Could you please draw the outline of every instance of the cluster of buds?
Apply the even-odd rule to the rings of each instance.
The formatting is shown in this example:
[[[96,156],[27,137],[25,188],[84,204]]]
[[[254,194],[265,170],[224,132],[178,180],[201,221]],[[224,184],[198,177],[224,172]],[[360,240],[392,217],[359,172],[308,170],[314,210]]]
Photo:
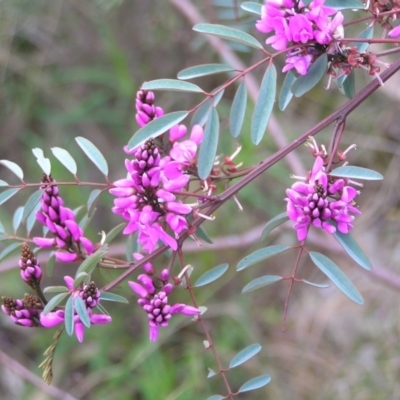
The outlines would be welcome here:
[[[163,109],[154,105],[154,93],[150,91],[145,90],[141,90],[137,92],[136,101],[136,120],[138,124],[142,127],[154,119],[163,115],[164,115]]]
[[[112,320],[110,316],[102,314],[94,314],[92,309],[99,304],[100,293],[94,282],[84,285],[82,289],[81,287],[74,288],[74,278],[65,275],[64,280],[73,297],[73,298],[80,297],[84,301],[91,324],[95,325],[98,324],[109,324]],[[65,321],[65,311],[61,309],[44,314],[43,311],[40,315],[40,325],[47,328],[51,328]],[[84,338],[84,326],[76,310],[74,308],[74,328],[76,336],[79,342],[82,343]]]
[[[354,199],[360,193],[348,183],[357,184],[349,180],[332,176],[325,170],[325,161],[326,155],[325,151],[320,151],[315,141],[311,146],[316,157],[313,167],[310,173],[303,181],[294,183],[291,188],[286,190],[287,198],[287,214],[290,219],[295,222],[294,227],[297,231],[297,236],[299,241],[305,240],[310,226],[323,229],[330,234],[336,233],[336,228],[340,233],[347,234],[353,228],[354,214],[361,214],[361,212],[355,205]],[[345,157],[345,153],[341,153],[341,158]]]
[[[43,174],[41,187],[44,191],[41,200],[41,209],[36,214],[36,218],[42,225],[46,226],[55,238],[34,237],[33,242],[40,247],[57,247],[63,250],[55,252],[55,256],[59,261],[66,262],[72,262],[78,260],[82,254],[89,254],[93,253],[95,249],[93,243],[85,237],[83,231],[75,220],[75,216],[72,210],[64,206],[64,202],[59,193],[59,191],[54,179],[50,176]]]
[[[159,328],[168,326],[169,321],[174,314],[182,314],[188,316],[194,316],[198,315],[202,312],[195,307],[179,303],[171,305],[169,303],[168,296],[172,291],[174,287],[169,281],[170,274],[167,268],[161,271],[160,277],[156,277],[152,276],[153,269],[150,263],[145,264],[145,271],[148,271],[149,273],[138,275],[138,282],[130,281],[128,283],[134,293],[140,297],[138,303],[147,314],[149,327],[149,338],[151,342],[156,341],[159,335]],[[140,258],[140,255],[136,255],[136,258]]]
[[[389,31],[388,34],[389,37],[394,38],[400,36],[400,24],[393,28],[390,21],[394,21],[398,19],[400,14],[400,0],[373,0],[370,5],[371,9],[373,13],[376,17],[376,21],[381,23],[382,27]]]
[[[39,320],[39,313],[43,308],[42,302],[38,296],[33,295],[29,294],[25,294],[23,299],[14,299],[10,297],[2,296],[2,309],[5,314],[9,315],[11,319],[15,324],[27,327],[36,327],[40,325]]]
[[[24,281],[30,286],[36,287],[39,285],[42,275],[42,271],[40,267],[39,261],[35,258],[33,252],[26,243],[23,243],[21,251],[21,257],[19,261],[19,265],[21,270],[21,276]]]
[[[171,148],[168,155],[162,157],[154,139],[149,139],[141,146],[130,151],[125,149],[128,154],[133,155],[134,159],[125,161],[125,166],[128,172],[128,176],[113,183],[115,188],[110,189],[110,193],[117,197],[114,201],[113,212],[122,216],[128,223],[123,232],[127,235],[138,231],[138,241],[144,250],[151,253],[160,241],[175,250],[177,249],[177,236],[188,227],[186,216],[192,212],[192,206],[177,199],[177,193],[185,189],[189,183],[190,175],[197,172],[196,162],[197,162],[196,154],[198,146],[203,139],[204,134],[203,129],[200,125],[193,126],[189,140],[177,141],[186,135],[188,129],[183,125],[178,125],[170,129],[169,138]],[[158,110],[156,115],[160,115],[161,111],[152,103],[154,96],[152,92],[139,91],[138,98],[146,98],[146,103],[150,108],[148,119],[154,118],[153,111]],[[141,107],[141,114],[136,116],[143,122],[145,120],[142,114],[147,112],[147,108]],[[166,231],[168,227],[173,233],[172,237]]]

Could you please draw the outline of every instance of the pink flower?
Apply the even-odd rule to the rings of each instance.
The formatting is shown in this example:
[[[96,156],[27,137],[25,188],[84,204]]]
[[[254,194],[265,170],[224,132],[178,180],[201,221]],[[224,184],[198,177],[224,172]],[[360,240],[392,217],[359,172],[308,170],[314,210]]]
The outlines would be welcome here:
[[[286,64],[282,70],[282,72],[285,72],[293,68],[295,68],[298,73],[302,75],[306,75],[309,67],[311,63],[313,56],[311,55],[306,55],[304,56],[296,56],[288,57],[286,60]]]
[[[388,36],[391,38],[395,38],[399,36],[400,36],[400,25],[397,26],[390,31],[389,30]]]

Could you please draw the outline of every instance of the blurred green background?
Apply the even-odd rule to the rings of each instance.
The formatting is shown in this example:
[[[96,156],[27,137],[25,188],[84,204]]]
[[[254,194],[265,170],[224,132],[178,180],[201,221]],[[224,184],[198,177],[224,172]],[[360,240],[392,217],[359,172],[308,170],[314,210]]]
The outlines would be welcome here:
[[[364,214],[357,219],[354,236],[376,266],[373,272],[363,271],[338,248],[333,238],[318,233],[310,236],[309,248],[329,255],[350,277],[364,297],[364,307],[354,304],[334,287],[322,290],[304,285],[295,285],[289,308],[286,332],[281,331],[283,309],[288,283],[282,282],[245,295],[240,291],[250,280],[265,274],[290,275],[295,257],[294,252],[268,260],[240,273],[235,272],[236,263],[250,252],[268,244],[296,243],[289,223],[275,232],[263,243],[258,242],[262,224],[285,209],[285,189],[291,185],[290,173],[298,174],[283,160],[239,194],[243,212],[231,200],[216,213],[216,222],[203,224],[216,246],[189,249],[184,260],[194,266],[193,279],[224,261],[230,264],[229,272],[220,280],[196,291],[199,303],[209,308],[205,319],[224,367],[238,351],[254,342],[264,347],[259,356],[227,374],[233,390],[252,377],[266,373],[272,375],[272,382],[263,389],[238,396],[242,399],[361,400],[396,400],[400,392],[399,293],[400,268],[398,264],[399,212],[400,78],[396,76],[351,115],[347,122],[342,148],[357,142],[358,150],[349,156],[350,163],[375,169],[385,175],[385,181],[367,183],[358,202]],[[30,149],[39,146],[52,161],[52,174],[59,181],[71,181],[71,176],[51,155],[50,148],[56,146],[66,148],[77,160],[79,179],[102,182],[103,178],[85,157],[74,141],[75,136],[87,137],[106,155],[110,168],[110,181],[125,175],[122,148],[137,129],[134,117],[134,97],[142,82],[159,78],[175,78],[179,70],[193,65],[221,61],[217,52],[209,46],[205,38],[191,30],[191,23],[171,2],[163,0],[35,0],[4,1],[0,2],[0,158],[16,162],[23,168],[27,182],[37,182],[42,174]],[[204,335],[199,324],[191,324],[189,318],[175,316],[168,329],[163,329],[157,344],[149,343],[145,314],[135,305],[136,299],[124,284],[114,291],[129,298],[131,305],[106,304],[114,323],[87,330],[84,343],[63,335],[56,353],[52,393],[34,380],[42,374],[36,367],[43,359],[42,353],[50,344],[54,331],[23,328],[12,324],[7,316],[0,314],[0,398],[5,400],[88,399],[182,400],[206,398],[214,393],[226,393],[219,377],[206,380],[207,368],[217,369],[210,352],[203,349]],[[276,108],[275,115],[286,140],[292,140],[346,101],[333,86],[327,93],[322,84],[290,104],[284,115]],[[250,103],[242,135],[236,141],[229,137],[228,118],[234,91],[232,86],[225,93],[218,107],[222,128],[219,152],[229,156],[239,143],[243,148],[236,161],[252,166],[279,148],[268,132],[258,148],[248,138],[253,105]],[[191,2],[207,21],[244,27],[261,40],[262,36],[253,30],[254,16],[237,11],[234,0]],[[17,265],[18,255],[16,251],[0,263],[0,295],[21,298],[27,289],[21,282]],[[97,232],[110,229],[121,221],[109,211],[113,198],[104,194],[86,236],[99,241]],[[156,94],[158,104],[168,111],[187,109],[202,100],[200,96],[165,92]],[[0,208],[0,220],[11,233],[13,212],[33,193],[25,190]],[[61,194],[71,209],[85,204],[90,189],[63,186]],[[326,278],[304,258],[299,275],[313,282],[326,282]],[[62,276],[74,273],[76,266],[56,265],[53,277],[45,281],[50,284],[62,284]],[[228,76],[217,75],[195,82],[208,91],[224,83]],[[248,66],[262,55],[239,46],[231,46]],[[300,147],[295,156],[308,170],[314,161],[306,148]],[[113,248],[114,253],[124,257],[124,238],[120,237]],[[16,184],[16,178],[1,166],[0,179]],[[358,71],[357,90],[372,79]],[[329,144],[330,128],[316,137],[319,143]],[[98,275],[99,282],[104,283],[118,274],[108,271]],[[176,290],[175,301],[190,302],[188,293]],[[260,69],[254,72],[260,83],[264,71]],[[38,257],[44,268],[47,260],[44,253]],[[167,258],[158,258],[156,265],[160,268]],[[25,235],[22,227],[17,234]]]

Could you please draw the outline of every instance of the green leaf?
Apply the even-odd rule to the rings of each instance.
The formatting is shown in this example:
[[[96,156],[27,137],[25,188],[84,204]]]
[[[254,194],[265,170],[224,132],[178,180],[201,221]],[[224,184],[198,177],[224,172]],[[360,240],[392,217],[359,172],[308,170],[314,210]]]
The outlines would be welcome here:
[[[106,238],[104,243],[111,243],[114,238],[122,232],[126,225],[126,223],[121,223],[113,228],[106,234]]]
[[[6,160],[0,160],[0,164],[4,165],[7,168],[12,172],[21,180],[23,180],[24,175],[22,170],[16,163]]]
[[[3,225],[0,221],[0,231],[1,233],[5,233],[5,230]]]
[[[209,370],[207,377],[208,378],[210,378],[216,375],[216,372],[210,368],[208,368],[208,372]]]
[[[17,193],[20,189],[18,188],[11,188],[13,189],[8,189],[0,193],[0,205],[2,205],[4,203]]]
[[[366,6],[359,1],[357,0],[326,0],[324,4],[324,6],[334,8],[338,10],[351,9],[364,9],[365,7]]]
[[[208,119],[211,109],[216,107],[223,96],[224,90],[221,90],[214,96],[206,101],[200,106],[197,109],[194,113],[191,120],[190,127],[192,127],[197,124],[203,126],[205,126],[204,125]],[[216,88],[212,93],[216,92],[220,88]]]
[[[49,159],[45,157],[44,156],[43,150],[39,148],[33,148],[32,151],[36,158],[36,160],[38,164],[44,173],[49,176],[51,173],[51,164]]]
[[[125,248],[125,252],[126,258],[128,262],[132,262],[133,260],[133,253],[134,253],[138,252],[139,246],[138,241],[137,243],[138,236],[137,232],[133,234],[132,234],[127,237]]]
[[[245,2],[241,4],[241,8],[246,11],[259,15],[261,15],[261,11],[262,5],[258,3],[250,2]]]
[[[269,121],[275,100],[277,75],[276,70],[274,65],[271,65],[267,70],[262,81],[258,98],[255,107],[251,123],[251,135],[252,141],[255,145],[259,144],[264,135],[267,125]]]
[[[151,121],[143,127],[137,131],[128,143],[128,149],[131,150],[141,145],[149,139],[157,137],[171,128],[182,121],[189,113],[188,111],[179,111],[167,114],[166,114]]]
[[[76,277],[82,272],[89,274],[87,275],[91,275],[97,265],[105,256],[107,254],[108,246],[104,244],[99,248],[92,254],[87,257],[81,264],[78,269],[75,276]]]
[[[303,282],[309,285],[319,288],[327,288],[331,286],[327,284],[319,284],[311,282],[305,279],[302,279],[302,283]]]
[[[76,137],[75,140],[86,155],[101,172],[106,176],[108,175],[108,167],[107,162],[102,154],[94,144],[87,139],[82,137]]]
[[[261,240],[264,240],[272,230],[289,220],[289,217],[288,217],[286,212],[285,212],[278,215],[273,218],[266,224],[264,228],[261,236]]]
[[[331,260],[322,254],[315,252],[310,252],[309,254],[313,262],[334,284],[347,296],[352,300],[358,304],[362,304],[364,303],[363,299],[361,295],[355,287],[347,277]]]
[[[262,348],[260,344],[252,344],[239,352],[238,354],[234,356],[229,365],[229,368],[233,368],[238,366],[244,363],[253,357],[260,352]]]
[[[97,304],[96,308],[103,314],[105,315],[109,315],[109,314],[105,308],[105,307],[100,304]]]
[[[367,27],[366,29],[361,32],[358,36],[358,38],[363,38],[370,39],[373,37],[374,29],[373,27]],[[354,47],[356,47],[360,53],[364,53],[368,48],[369,47],[369,43],[367,42],[356,42],[355,44],[354,42]]]
[[[218,279],[228,270],[229,266],[229,265],[225,263],[213,268],[210,270],[206,272],[201,276],[199,277],[194,285],[194,287],[198,287],[206,285]]]
[[[36,217],[36,213],[41,207],[41,205],[39,201],[32,210],[28,216],[26,220],[26,229],[29,236],[30,233],[34,225],[37,220]],[[24,212],[26,208],[26,206],[25,205]]]
[[[144,83],[141,88],[143,90],[159,90],[174,91],[178,91],[198,93],[204,93],[204,91],[198,86],[192,83],[182,81],[174,79],[159,79],[150,81]]]
[[[74,279],[74,286],[73,284],[74,289],[77,289],[81,284],[83,282],[89,279],[90,279],[90,275],[88,273],[84,272],[77,273]]]
[[[18,207],[13,216],[13,227],[14,233],[17,231],[22,221],[23,211],[24,213],[24,207],[20,206],[21,207]]]
[[[0,187],[5,186],[9,186],[9,184],[3,180],[0,180]]]
[[[292,248],[289,246],[279,245],[267,246],[269,247],[262,248],[248,255],[241,260],[238,264],[236,268],[237,271],[240,271],[254,264],[267,259],[287,250]]]
[[[337,231],[333,235],[335,238],[341,245],[351,258],[362,267],[367,270],[372,270],[372,265],[370,261],[366,255],[356,241],[348,234],[343,234]]]
[[[65,293],[69,292],[69,289],[67,287],[63,286],[51,286],[44,288],[43,293]]]
[[[75,161],[68,151],[62,148],[56,147],[52,147],[51,150],[53,154],[60,162],[71,174],[76,175],[77,171],[77,166]]]
[[[255,279],[250,282],[242,289],[242,293],[245,293],[256,290],[263,287],[274,283],[279,281],[283,279],[283,277],[274,275],[266,275]]]
[[[100,299],[106,301],[111,301],[124,303],[129,304],[129,301],[125,298],[122,296],[109,292],[102,292],[100,296]]]
[[[94,215],[96,210],[98,209],[94,208],[91,214],[91,215],[86,214],[80,221],[79,224],[80,228],[84,231],[85,231],[92,219]]]
[[[73,296],[70,296],[66,304],[65,309],[65,326],[67,334],[70,336],[73,334],[74,328],[74,301]]]
[[[293,93],[296,97],[300,97],[317,85],[319,81],[323,78],[327,69],[328,60],[326,54],[323,54],[311,65],[306,75],[298,77],[296,81],[292,84],[291,89]]]
[[[195,78],[215,74],[225,72],[234,71],[235,69],[225,64],[205,64],[201,65],[190,67],[180,71],[177,76],[178,78],[183,80]]]
[[[349,76],[344,75],[348,78],[343,81],[342,86],[343,94],[350,99],[352,99],[355,95],[355,74],[353,70]]]
[[[207,243],[211,244],[213,243],[211,239],[209,237],[205,231],[202,226],[198,226],[196,232],[196,236],[201,240],[202,240]]]
[[[49,259],[47,261],[46,268],[47,276],[52,278],[54,269],[55,263],[55,257],[54,252],[51,252]]]
[[[343,166],[335,169],[328,173],[331,176],[340,177],[352,179],[371,180],[382,180],[383,176],[379,173],[373,170],[367,169],[362,167],[354,166]]]
[[[90,328],[91,324],[87,309],[82,298],[78,295],[75,299],[74,303],[75,309],[81,321],[86,327]]]
[[[209,397],[208,396],[207,400],[222,400],[226,398],[220,395],[213,395]]]
[[[39,202],[43,194],[43,190],[39,188],[39,190],[31,194],[26,203],[24,209],[22,216],[22,221],[25,221],[26,219],[31,213],[35,208]]]
[[[219,135],[219,119],[218,114],[215,108],[213,108],[210,116],[206,124],[204,132],[204,138],[199,151],[198,171],[200,179],[206,179],[210,174],[215,161],[215,158],[217,150]]]
[[[234,98],[230,112],[230,130],[232,137],[237,138],[241,131],[246,111],[247,101],[247,90],[246,85],[244,81],[242,81],[237,90]]]
[[[243,384],[239,389],[238,392],[241,393],[248,391],[254,390],[262,387],[266,385],[271,381],[271,377],[270,376],[265,374],[252,379]]]
[[[21,248],[21,243],[19,242],[15,243],[13,243],[9,245],[2,250],[0,254],[0,261],[1,261],[16,249],[19,248]]]
[[[195,31],[208,34],[219,37],[249,46],[258,49],[263,49],[263,47],[254,37],[243,31],[221,25],[204,23],[199,23],[201,24],[196,24],[193,28]]]
[[[59,305],[66,297],[70,295],[69,291],[67,292],[61,293],[55,296],[48,302],[43,310],[43,314],[45,315],[52,311],[55,307]]]
[[[286,74],[280,93],[279,98],[279,110],[284,111],[289,103],[293,96],[291,89],[292,84],[296,81],[297,77],[289,70]]]
[[[92,214],[94,210],[98,200],[102,192],[103,191],[99,189],[94,189],[90,194],[87,203],[88,216],[90,217]]]

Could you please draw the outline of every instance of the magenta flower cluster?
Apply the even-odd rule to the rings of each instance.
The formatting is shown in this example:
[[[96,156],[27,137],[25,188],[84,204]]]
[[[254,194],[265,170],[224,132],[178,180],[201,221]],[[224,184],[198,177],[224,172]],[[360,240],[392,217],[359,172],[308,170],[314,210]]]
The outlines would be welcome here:
[[[291,188],[286,190],[287,197],[287,214],[290,219],[295,222],[294,227],[297,231],[297,236],[299,241],[305,240],[307,236],[309,227],[312,226],[322,229],[331,234],[336,232],[336,225],[339,232],[346,234],[353,228],[352,222],[356,219],[353,214],[361,214],[360,210],[354,206],[354,200],[358,193],[356,189],[348,185],[346,180],[329,176],[324,169],[324,162],[322,157],[317,156],[308,182],[297,182],[293,184]]]
[[[35,327],[39,326],[39,313],[41,309],[43,309],[42,303],[38,296],[27,294],[26,293],[23,299],[14,299],[10,297],[2,296],[2,310],[5,314],[9,315],[11,319],[15,324],[27,327]]]
[[[42,277],[42,271],[39,262],[34,255],[32,251],[26,243],[23,243],[21,251],[21,257],[19,261],[19,266],[21,270],[21,277],[29,286],[38,285]]]
[[[334,9],[324,5],[325,0],[314,0],[309,5],[305,6],[303,2],[299,0],[266,0],[266,4],[262,8],[261,20],[257,20],[256,27],[260,32],[267,33],[273,32],[274,34],[267,39],[266,43],[271,45],[274,49],[281,51],[291,46],[283,71],[283,73],[293,68],[301,75],[305,75],[314,59],[315,50],[313,44],[321,45],[323,49],[328,46],[333,40],[341,37],[343,29],[343,14]],[[334,14],[336,14],[332,20],[331,16]]]
[[[33,242],[40,247],[57,247],[61,250],[55,252],[56,259],[63,262],[71,262],[77,260],[82,253],[91,254],[95,249],[93,243],[85,237],[83,231],[75,220],[75,216],[72,210],[64,206],[64,200],[60,197],[58,188],[55,184],[55,180],[51,176],[43,175],[41,188],[44,190],[41,200],[41,209],[36,214],[36,218],[42,225],[46,226],[55,238],[37,237],[33,237]]]
[[[100,324],[102,325],[110,323],[112,320],[110,316],[102,314],[94,314],[92,310],[95,307],[99,304],[100,293],[93,281],[92,282],[83,286],[83,288],[74,288],[74,278],[65,275],[64,280],[74,299],[75,297],[81,297],[86,306],[90,321],[92,325]],[[47,328],[51,328],[65,321],[65,311],[61,309],[44,314],[43,311],[40,315],[40,325]],[[74,312],[74,329],[78,341],[82,343],[84,338],[84,325],[75,309]]]
[[[173,291],[173,285],[168,283],[169,275],[169,271],[165,268],[161,273],[160,278],[156,281],[161,281],[162,285],[161,289],[156,289],[156,285],[154,279],[147,274],[140,274],[137,279],[140,283],[129,281],[128,283],[131,288],[140,298],[137,302],[147,314],[149,327],[149,338],[151,342],[156,341],[159,335],[159,327],[167,327],[170,320],[174,314],[182,314],[188,316],[200,315],[201,311],[195,307],[179,303],[172,305],[169,304],[168,299],[168,295]],[[150,264],[148,263],[146,268],[147,270],[152,269]]]
[[[189,139],[180,142],[176,140],[183,138],[187,132],[187,128],[183,125],[177,125],[169,131],[169,140],[172,146],[168,155],[161,156],[160,151],[154,139],[150,139],[141,146],[131,151],[126,151],[135,158],[131,160],[125,159],[125,166],[128,172],[128,177],[114,181],[114,188],[110,189],[110,193],[116,197],[112,211],[128,221],[123,233],[127,235],[138,231],[138,243],[142,244],[142,249],[151,253],[160,241],[175,250],[177,249],[177,236],[188,227],[185,216],[192,212],[192,206],[184,203],[176,197],[187,187],[190,177],[189,171],[196,166],[196,154],[198,146],[203,139],[204,133],[202,127],[198,125],[193,126]],[[150,93],[146,91],[146,98],[154,98]],[[168,228],[173,232],[174,237],[166,232]],[[138,114],[143,122],[145,118],[142,114]]]

